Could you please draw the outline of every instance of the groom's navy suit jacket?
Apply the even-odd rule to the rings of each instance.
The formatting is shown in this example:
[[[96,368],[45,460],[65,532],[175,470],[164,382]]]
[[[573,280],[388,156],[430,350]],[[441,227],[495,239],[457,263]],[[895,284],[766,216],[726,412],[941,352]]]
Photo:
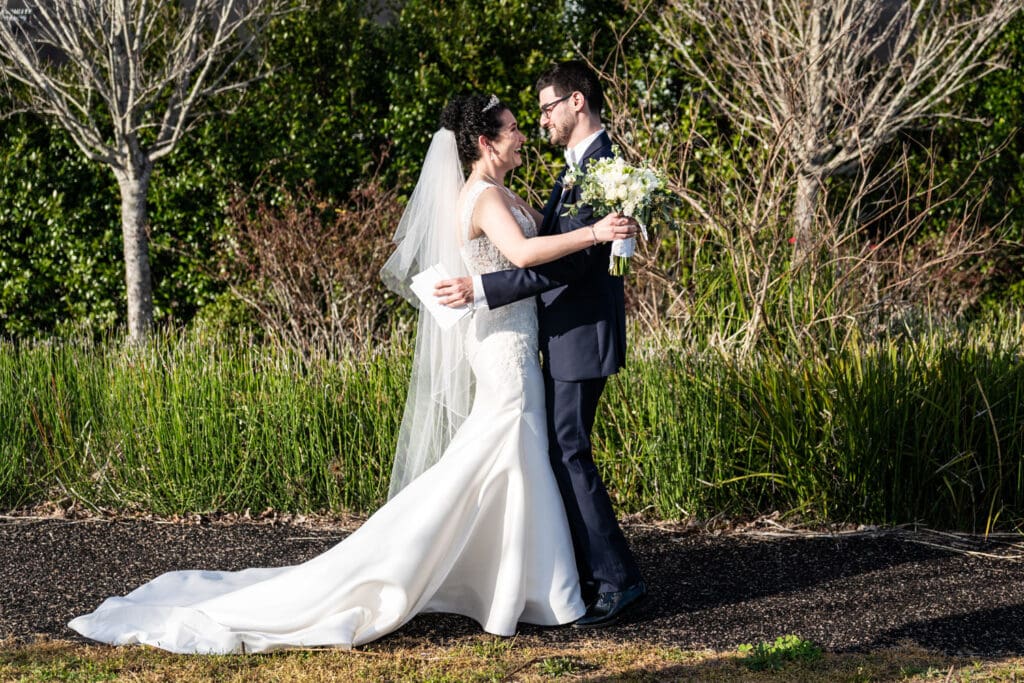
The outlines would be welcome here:
[[[611,243],[603,243],[552,262],[529,268],[500,271],[482,275],[482,282],[488,306],[494,308],[538,294],[539,344],[546,368],[554,379],[562,381],[578,381],[610,376],[625,365],[626,335],[623,278],[608,275]],[[575,216],[566,215],[566,208],[579,200],[580,187],[563,188],[564,169],[544,209],[542,223],[537,232],[541,235],[569,232],[599,220],[589,205],[581,205]],[[586,151],[579,163],[584,173],[592,160],[612,156],[612,145],[607,133],[603,132]]]

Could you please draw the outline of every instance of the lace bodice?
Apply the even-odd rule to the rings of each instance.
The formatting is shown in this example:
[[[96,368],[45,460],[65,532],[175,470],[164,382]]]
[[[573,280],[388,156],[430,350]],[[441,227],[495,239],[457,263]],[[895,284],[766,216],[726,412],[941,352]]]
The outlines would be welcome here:
[[[479,181],[467,191],[460,218],[461,252],[465,263],[471,274],[475,275],[513,268],[515,267],[493,244],[485,234],[473,239],[469,239],[473,209],[481,193],[488,188],[497,187],[506,197],[511,212],[526,237],[536,236],[537,228],[532,218],[528,215],[514,202],[511,191],[504,187],[500,187],[485,181]]]
[[[470,355],[485,349],[490,361],[501,367],[501,372],[510,383],[522,377],[525,362],[537,362],[537,327],[536,304],[533,296],[495,309],[479,309],[475,311],[467,345]],[[479,181],[467,190],[460,215],[461,255],[468,270],[472,275],[476,275],[516,268],[485,235],[469,240],[473,210],[480,195],[486,189],[497,186],[485,181]],[[525,236],[532,237],[538,232],[534,220],[515,203],[511,191],[499,186],[500,191],[507,195],[507,202],[512,214]]]

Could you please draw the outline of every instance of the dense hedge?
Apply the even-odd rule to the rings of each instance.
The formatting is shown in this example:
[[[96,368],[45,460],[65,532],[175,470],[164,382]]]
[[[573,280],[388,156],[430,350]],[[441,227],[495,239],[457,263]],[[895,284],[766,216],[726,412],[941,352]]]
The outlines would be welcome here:
[[[361,2],[311,0],[307,10],[281,19],[268,37],[272,62],[281,68],[250,90],[236,112],[207,117],[172,156],[157,165],[151,192],[152,257],[157,319],[184,324],[223,297],[224,285],[219,277],[218,245],[225,232],[225,209],[238,187],[271,203],[311,181],[325,200],[343,206],[352,190],[372,177],[403,192],[411,185],[442,104],[456,91],[492,91],[512,103],[524,131],[536,131],[538,118],[533,82],[548,62],[584,52],[609,71],[625,72],[656,62],[667,68],[660,81],[670,85],[661,107],[675,107],[688,85],[641,23],[631,30],[622,55],[615,53],[616,37],[634,24],[632,13],[613,0],[578,0],[556,4],[525,0],[498,3],[407,1],[397,10],[368,15]],[[109,170],[86,161],[62,131],[26,114],[0,122],[0,336],[46,336],[72,325],[101,330],[119,324],[123,317],[123,272],[116,186]],[[965,108],[981,121],[941,121],[932,132],[911,131],[910,139],[929,142],[941,188],[958,187],[979,158],[989,156],[971,182],[963,202],[947,206],[954,213],[991,181],[981,220],[995,223],[1008,214],[1007,235],[1019,241],[1024,234],[1024,145],[1023,124],[1024,18],[1013,23],[1002,44],[1010,70],[995,73],[963,95]],[[724,132],[706,151],[699,164],[719,164],[710,151],[742,142],[721,128],[712,108],[704,107],[697,128],[707,137]],[[543,187],[550,180],[542,160],[553,158],[553,149],[534,138],[529,145],[538,151],[515,182]],[[1013,270],[1002,273],[1004,293],[1023,290]]]
[[[444,102],[457,90],[493,91],[531,115],[536,107],[531,83],[551,59],[571,54],[562,15],[548,3],[524,0],[500,3],[410,1],[396,17],[364,15],[363,3],[314,0],[307,10],[281,19],[270,36],[270,60],[280,69],[252,88],[236,112],[207,118],[171,157],[157,165],[151,192],[152,259],[157,319],[186,322],[217,296],[215,246],[224,224],[224,208],[236,188],[266,196],[271,203],[279,191],[303,187],[310,179],[324,197],[340,203],[361,181],[379,173],[387,183],[407,187],[412,181]],[[107,169],[86,161],[61,130],[31,116],[23,115],[0,122],[0,283],[0,335],[47,335],[74,321],[96,329],[116,324],[123,315],[123,279],[116,183]]]

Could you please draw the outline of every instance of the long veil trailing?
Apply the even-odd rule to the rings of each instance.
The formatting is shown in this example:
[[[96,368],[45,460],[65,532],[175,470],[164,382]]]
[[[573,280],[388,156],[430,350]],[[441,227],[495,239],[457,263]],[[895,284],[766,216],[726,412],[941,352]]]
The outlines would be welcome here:
[[[464,339],[469,316],[448,330],[442,330],[429,314],[421,309],[418,316],[416,341],[409,389],[396,447],[389,492],[390,499],[439,459],[470,410],[473,392],[471,371],[464,352]],[[457,204],[460,192],[465,182],[457,151],[455,136],[452,131],[442,128],[433,135],[419,178],[393,238],[397,248],[380,271],[386,286],[420,309],[418,300],[409,287],[412,276],[440,262],[453,277],[469,275],[459,251]]]

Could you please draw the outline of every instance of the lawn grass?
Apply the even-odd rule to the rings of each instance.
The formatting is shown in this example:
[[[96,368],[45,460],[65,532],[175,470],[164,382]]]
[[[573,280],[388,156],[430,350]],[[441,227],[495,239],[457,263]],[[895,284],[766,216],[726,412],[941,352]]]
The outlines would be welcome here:
[[[833,683],[844,681],[1008,681],[1024,679],[1024,658],[985,660],[949,656],[907,646],[864,653],[824,653],[820,657],[786,662],[779,667],[760,670],[751,667],[749,655],[740,652],[688,651],[665,645],[595,639],[570,646],[550,644],[543,636],[520,636],[502,639],[487,635],[456,638],[441,644],[430,644],[396,635],[354,651],[326,650],[294,650],[265,655],[202,656],[176,655],[145,647],[110,647],[44,639],[30,644],[0,643],[0,680],[30,683],[56,681],[92,682],[97,681],[414,681],[547,681],[552,680],[625,681],[791,681]]]

